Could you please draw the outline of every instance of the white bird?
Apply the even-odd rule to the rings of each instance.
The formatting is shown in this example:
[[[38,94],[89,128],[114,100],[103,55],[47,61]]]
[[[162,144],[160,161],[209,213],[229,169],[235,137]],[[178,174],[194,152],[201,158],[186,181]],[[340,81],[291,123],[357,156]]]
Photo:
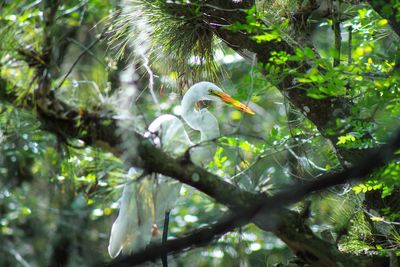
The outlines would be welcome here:
[[[124,188],[121,200],[119,214],[112,227],[108,250],[111,257],[115,258],[122,250],[122,254],[129,254],[145,247],[150,243],[152,236],[152,227],[162,221],[165,212],[171,210],[181,188],[181,184],[165,176],[159,175],[157,179],[143,179],[139,182],[135,181],[128,183]],[[200,132],[200,144],[189,151],[192,162],[199,166],[203,166],[213,159],[215,152],[215,145],[206,142],[218,138],[220,134],[217,120],[206,108],[195,110],[196,103],[203,100],[222,101],[238,109],[252,115],[256,114],[250,108],[234,99],[213,83],[207,82],[199,82],[192,86],[185,94],[181,102],[182,118],[191,128]],[[156,145],[162,147],[164,151],[174,156],[179,156],[185,153],[194,144],[189,138],[180,119],[175,116],[167,114],[159,117],[151,123],[145,136],[152,137]],[[137,177],[138,173],[135,169],[131,169],[129,173]]]

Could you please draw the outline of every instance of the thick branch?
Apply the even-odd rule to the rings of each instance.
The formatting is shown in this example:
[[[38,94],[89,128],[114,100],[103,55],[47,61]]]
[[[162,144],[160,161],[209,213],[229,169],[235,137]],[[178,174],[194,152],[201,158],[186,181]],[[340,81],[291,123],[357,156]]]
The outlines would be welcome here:
[[[155,147],[147,139],[145,142],[141,141],[139,147],[139,153],[144,163],[144,168],[149,171],[159,173],[178,180],[183,183],[187,184],[212,197],[218,202],[232,208],[242,207],[254,202],[260,195],[253,194],[242,190],[238,187],[222,180],[217,176],[206,171],[190,162],[177,160],[174,159],[163,151]],[[135,165],[135,162],[130,162],[130,164]]]
[[[124,266],[140,264],[150,260],[156,260],[165,253],[178,252],[186,248],[196,245],[202,245],[212,241],[215,237],[225,233],[235,228],[245,224],[252,220],[259,225],[261,215],[261,227],[265,223],[263,218],[266,214],[270,215],[282,209],[283,206],[299,201],[310,193],[322,190],[332,186],[341,184],[357,178],[364,178],[374,170],[382,166],[395,157],[394,153],[400,146],[400,130],[393,140],[387,145],[385,145],[375,152],[371,153],[361,162],[358,165],[335,174],[326,174],[318,180],[291,186],[283,192],[271,197],[267,197],[259,194],[256,199],[252,198],[252,201],[238,205],[234,203],[236,197],[240,197],[236,191],[229,194],[228,205],[242,212],[222,218],[219,222],[192,232],[191,234],[181,238],[168,241],[165,245],[159,244],[153,246],[147,249],[121,259],[116,260],[105,266]],[[297,248],[296,253],[300,258],[305,259],[314,266],[355,266],[356,262],[342,254],[337,253],[337,258],[331,258],[329,250],[320,249],[313,254],[308,251],[304,250],[304,247],[330,247],[329,243],[321,240],[315,239],[310,240],[307,236],[313,236],[313,234],[309,229],[305,227],[301,230],[296,228],[299,224],[295,216],[289,220],[285,220],[281,226],[274,233],[288,243]],[[190,180],[184,176],[193,174],[193,172],[185,173],[185,168],[177,168],[181,170],[175,174],[180,181],[193,185]],[[166,170],[163,168],[159,169],[158,166],[164,164],[158,161],[155,167],[160,173]],[[368,263],[364,257],[365,262],[360,263],[360,259],[358,259],[357,267]],[[226,193],[217,189],[215,193],[220,194]],[[175,164],[179,164],[176,160],[168,159],[168,161],[174,161]],[[250,194],[243,190],[242,195]],[[169,176],[174,173],[162,173]],[[203,173],[208,176],[214,176],[211,174]],[[287,230],[292,230],[289,236]],[[224,182],[218,180],[217,184]],[[303,235],[306,231],[307,235]]]

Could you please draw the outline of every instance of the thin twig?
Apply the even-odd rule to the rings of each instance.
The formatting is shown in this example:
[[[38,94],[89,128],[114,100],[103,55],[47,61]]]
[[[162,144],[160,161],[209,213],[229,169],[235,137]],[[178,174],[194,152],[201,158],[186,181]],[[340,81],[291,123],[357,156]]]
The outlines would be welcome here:
[[[333,64],[334,67],[339,65],[340,63],[341,49],[341,38],[340,19],[340,0],[338,0],[338,8],[334,8],[333,0],[331,0],[332,24],[333,29],[334,33],[335,43],[335,49],[337,54],[335,54]]]
[[[352,26],[349,26],[348,29],[348,64],[349,66],[352,62],[352,34],[353,30]]]
[[[165,213],[164,222],[163,232],[162,239],[162,245],[165,245],[167,241],[168,237],[168,231],[170,215],[170,211],[166,211]],[[167,261],[168,254],[166,253],[162,255],[162,261],[163,267],[168,267],[168,259]]]
[[[63,84],[67,78],[71,73],[72,71],[75,67],[81,58],[93,47],[103,38],[103,33],[100,37],[95,40],[84,50],[83,50],[71,66],[67,73],[65,75],[62,80],[59,84],[55,89],[56,90],[58,90]]]

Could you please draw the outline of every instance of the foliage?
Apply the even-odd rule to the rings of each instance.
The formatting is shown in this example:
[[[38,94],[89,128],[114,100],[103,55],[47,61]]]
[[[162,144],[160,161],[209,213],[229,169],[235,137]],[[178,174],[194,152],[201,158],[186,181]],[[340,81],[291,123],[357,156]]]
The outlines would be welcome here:
[[[366,153],[384,144],[399,127],[400,105],[400,78],[398,67],[399,37],[394,34],[388,21],[364,4],[357,5],[344,0],[341,7],[341,53],[333,48],[333,18],[316,16],[310,42],[300,45],[295,41],[290,14],[296,11],[298,1],[257,1],[257,6],[244,10],[246,19],[222,27],[231,34],[242,34],[259,46],[282,48],[269,52],[267,63],[246,62],[232,50],[233,45],[219,43],[215,25],[207,25],[209,13],[216,8],[205,1],[149,1],[145,0],[113,1],[7,1],[0,2],[0,182],[0,244],[0,266],[44,266],[48,265],[85,266],[100,261],[108,261],[107,246],[111,224],[116,217],[121,190],[127,179],[126,155],[118,155],[114,149],[96,143],[97,136],[91,136],[93,143],[82,140],[88,129],[100,126],[95,124],[86,125],[88,118],[110,116],[110,110],[122,108],[118,100],[129,98],[132,102],[130,130],[141,132],[158,114],[165,113],[180,115],[179,105],[183,89],[202,79],[214,80],[235,98],[250,104],[258,115],[251,117],[225,106],[207,106],[219,121],[222,136],[211,144],[217,148],[213,159],[205,169],[241,189],[257,194],[275,194],[293,183],[316,180],[322,175],[348,166],[351,156],[355,163]],[[336,245],[345,253],[361,255],[399,253],[400,243],[399,232],[400,209],[398,204],[400,161],[394,160],[361,182],[321,192],[291,206],[291,210],[299,211],[315,234]],[[181,266],[270,266],[274,264],[290,264],[294,256],[285,244],[274,235],[249,224],[223,236],[205,248],[188,250],[170,260]],[[177,237],[216,220],[227,208],[191,187],[184,186],[176,205],[171,214],[170,237]],[[79,112],[71,127],[82,126],[75,136],[55,130],[38,108],[40,97],[37,93],[46,81],[43,77],[48,77],[53,97]],[[292,91],[303,92],[307,98],[322,102],[334,99],[346,100],[349,105],[349,113],[338,111],[328,128],[322,129],[309,120],[310,108],[297,109],[289,102]],[[276,89],[289,78],[295,85],[282,94]],[[139,93],[131,99],[124,94],[132,83]],[[127,152],[135,154],[131,139],[123,143]],[[368,208],[365,204],[370,197],[381,204]],[[56,6],[54,21],[49,25],[49,12]],[[128,61],[137,68],[131,73],[125,69]],[[192,140],[197,140],[198,132],[188,130]],[[64,245],[69,248],[66,254],[60,253],[59,247]],[[146,91],[152,88],[159,103]],[[350,156],[345,160],[341,154],[344,150]],[[285,51],[284,42],[294,47]],[[340,58],[340,64],[333,65],[334,58]],[[127,72],[133,82],[124,80]],[[60,108],[51,102],[49,108]]]
[[[127,49],[130,43],[133,44],[133,52],[138,60],[141,60],[142,52],[137,53],[141,50],[155,61],[169,59],[169,63],[164,67],[171,66],[166,71],[173,71],[195,81],[199,81],[203,77],[209,77],[212,79],[216,79],[218,75],[217,70],[218,65],[214,59],[214,49],[216,42],[212,31],[204,23],[204,15],[200,9],[202,5],[196,2],[188,3],[177,1],[170,2],[161,0],[153,1],[145,1],[130,0],[125,2],[125,5],[121,15],[115,14],[116,19],[111,22],[111,28],[116,32],[110,37],[111,43],[116,45],[117,49],[117,55],[123,56]],[[140,34],[144,34],[140,39]]]

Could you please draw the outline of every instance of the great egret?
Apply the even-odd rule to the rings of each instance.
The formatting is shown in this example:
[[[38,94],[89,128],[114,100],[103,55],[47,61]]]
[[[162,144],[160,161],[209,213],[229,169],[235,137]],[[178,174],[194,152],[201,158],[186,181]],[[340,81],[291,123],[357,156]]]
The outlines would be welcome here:
[[[143,179],[139,182],[132,182],[125,185],[122,195],[119,214],[112,227],[108,250],[111,257],[116,257],[119,253],[128,254],[139,249],[143,248],[149,244],[152,236],[152,230],[158,222],[162,221],[164,213],[172,208],[181,187],[179,183],[160,174],[157,180]],[[194,146],[190,151],[190,156],[193,163],[202,166],[208,163],[213,157],[215,153],[215,146],[206,143],[220,136],[217,119],[205,108],[196,111],[195,106],[197,102],[202,100],[221,101],[231,105],[235,108],[252,115],[256,114],[250,108],[234,99],[213,83],[207,82],[199,82],[190,87],[183,97],[181,104],[182,111],[181,115],[185,122],[192,128],[200,132],[200,142],[205,145]],[[156,145],[162,146],[163,150],[175,156],[179,156],[186,152],[188,148],[194,145],[189,138],[180,119],[172,115],[167,114],[159,117],[151,123],[146,134],[147,137],[152,137]],[[137,170],[131,169],[131,174]]]

